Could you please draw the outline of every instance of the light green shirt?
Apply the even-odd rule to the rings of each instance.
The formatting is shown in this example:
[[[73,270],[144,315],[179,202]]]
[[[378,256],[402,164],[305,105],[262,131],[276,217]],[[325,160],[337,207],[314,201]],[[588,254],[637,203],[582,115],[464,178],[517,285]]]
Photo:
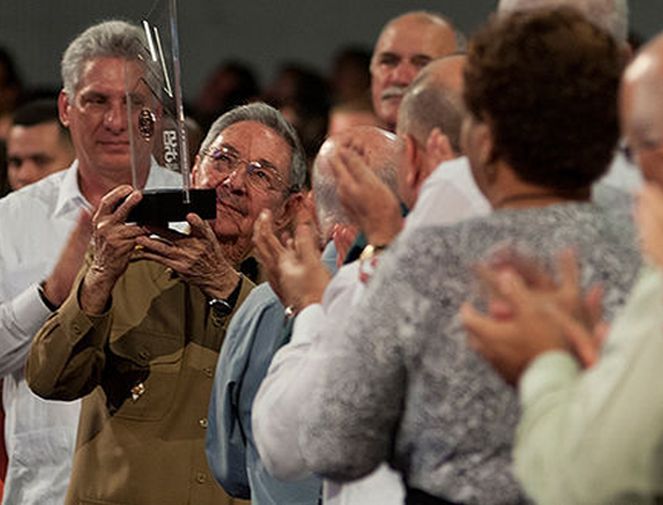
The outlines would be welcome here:
[[[663,495],[663,454],[660,449],[663,438],[663,279],[661,271],[645,266],[621,316],[616,319],[606,344],[600,362],[587,371],[582,371],[574,358],[567,352],[550,352],[541,356],[531,364],[520,382],[520,396],[523,412],[518,431],[514,457],[517,475],[527,492],[540,505],[604,504],[637,505],[654,503],[654,495]]]

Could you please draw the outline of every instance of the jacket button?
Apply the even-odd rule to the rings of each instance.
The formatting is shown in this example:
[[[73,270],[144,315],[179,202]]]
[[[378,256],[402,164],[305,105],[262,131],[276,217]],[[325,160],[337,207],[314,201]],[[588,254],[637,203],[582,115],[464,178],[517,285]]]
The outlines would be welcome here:
[[[207,418],[200,418],[198,422],[201,428],[206,429],[208,426],[208,422]]]
[[[149,360],[151,356],[150,352],[146,350],[143,350],[139,352],[139,356],[142,360],[147,361]]]
[[[206,482],[207,478],[206,474],[205,474],[201,472],[197,472],[195,478],[197,483],[202,484],[203,484]]]
[[[203,370],[204,373],[208,378],[212,378],[214,374],[214,371],[212,367],[205,367]]]
[[[77,334],[77,336],[81,334],[81,329],[79,325],[75,323],[72,326],[73,331],[76,336]]]

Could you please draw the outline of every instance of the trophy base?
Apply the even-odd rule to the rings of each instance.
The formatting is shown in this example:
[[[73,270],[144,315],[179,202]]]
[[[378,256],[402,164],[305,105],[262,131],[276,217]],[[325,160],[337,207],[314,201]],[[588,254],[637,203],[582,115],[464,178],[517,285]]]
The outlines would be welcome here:
[[[216,191],[212,189],[190,189],[190,203],[185,203],[184,198],[184,190],[180,189],[157,189],[143,191],[142,200],[131,211],[126,221],[151,226],[167,227],[168,223],[186,221],[186,215],[190,213],[198,214],[204,220],[214,219],[216,215]]]

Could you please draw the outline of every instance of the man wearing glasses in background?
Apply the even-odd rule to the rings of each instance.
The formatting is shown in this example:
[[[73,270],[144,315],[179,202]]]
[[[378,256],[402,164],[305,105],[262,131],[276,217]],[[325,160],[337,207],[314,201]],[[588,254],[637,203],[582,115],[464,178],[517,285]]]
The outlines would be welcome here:
[[[230,317],[255,285],[240,273],[239,264],[250,254],[253,223],[263,208],[275,214],[278,224],[284,227],[300,199],[299,188],[305,179],[305,159],[295,132],[277,111],[263,104],[252,104],[229,111],[215,122],[203,143],[192,173],[193,186],[217,190],[217,218],[209,223],[192,213],[187,216],[192,232],[187,236],[168,236],[168,240],[154,238],[146,228],[125,223],[129,211],[141,200],[141,194],[125,184],[106,194],[93,218],[93,249],[68,298],[35,337],[26,372],[31,389],[44,398],[66,400],[84,397],[67,504],[94,502],[168,505],[241,503],[230,498],[209,474],[204,447],[208,404],[216,362]]]

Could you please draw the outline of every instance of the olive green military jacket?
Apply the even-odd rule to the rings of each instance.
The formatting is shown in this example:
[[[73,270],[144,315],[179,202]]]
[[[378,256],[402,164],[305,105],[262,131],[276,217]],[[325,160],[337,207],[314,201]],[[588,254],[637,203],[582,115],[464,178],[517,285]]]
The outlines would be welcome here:
[[[46,399],[69,400],[83,397],[73,468],[66,504],[125,505],[221,505],[246,502],[231,499],[212,477],[206,460],[204,444],[209,400],[217,359],[230,316],[221,317],[209,309],[206,297],[199,289],[182,281],[170,270],[152,261],[132,261],[113,290],[110,308],[101,316],[89,316],[80,309],[78,294],[86,269],[82,270],[69,298],[49,319],[34,339],[26,369],[28,383],[35,393]],[[236,309],[255,285],[242,276],[242,285]]]

